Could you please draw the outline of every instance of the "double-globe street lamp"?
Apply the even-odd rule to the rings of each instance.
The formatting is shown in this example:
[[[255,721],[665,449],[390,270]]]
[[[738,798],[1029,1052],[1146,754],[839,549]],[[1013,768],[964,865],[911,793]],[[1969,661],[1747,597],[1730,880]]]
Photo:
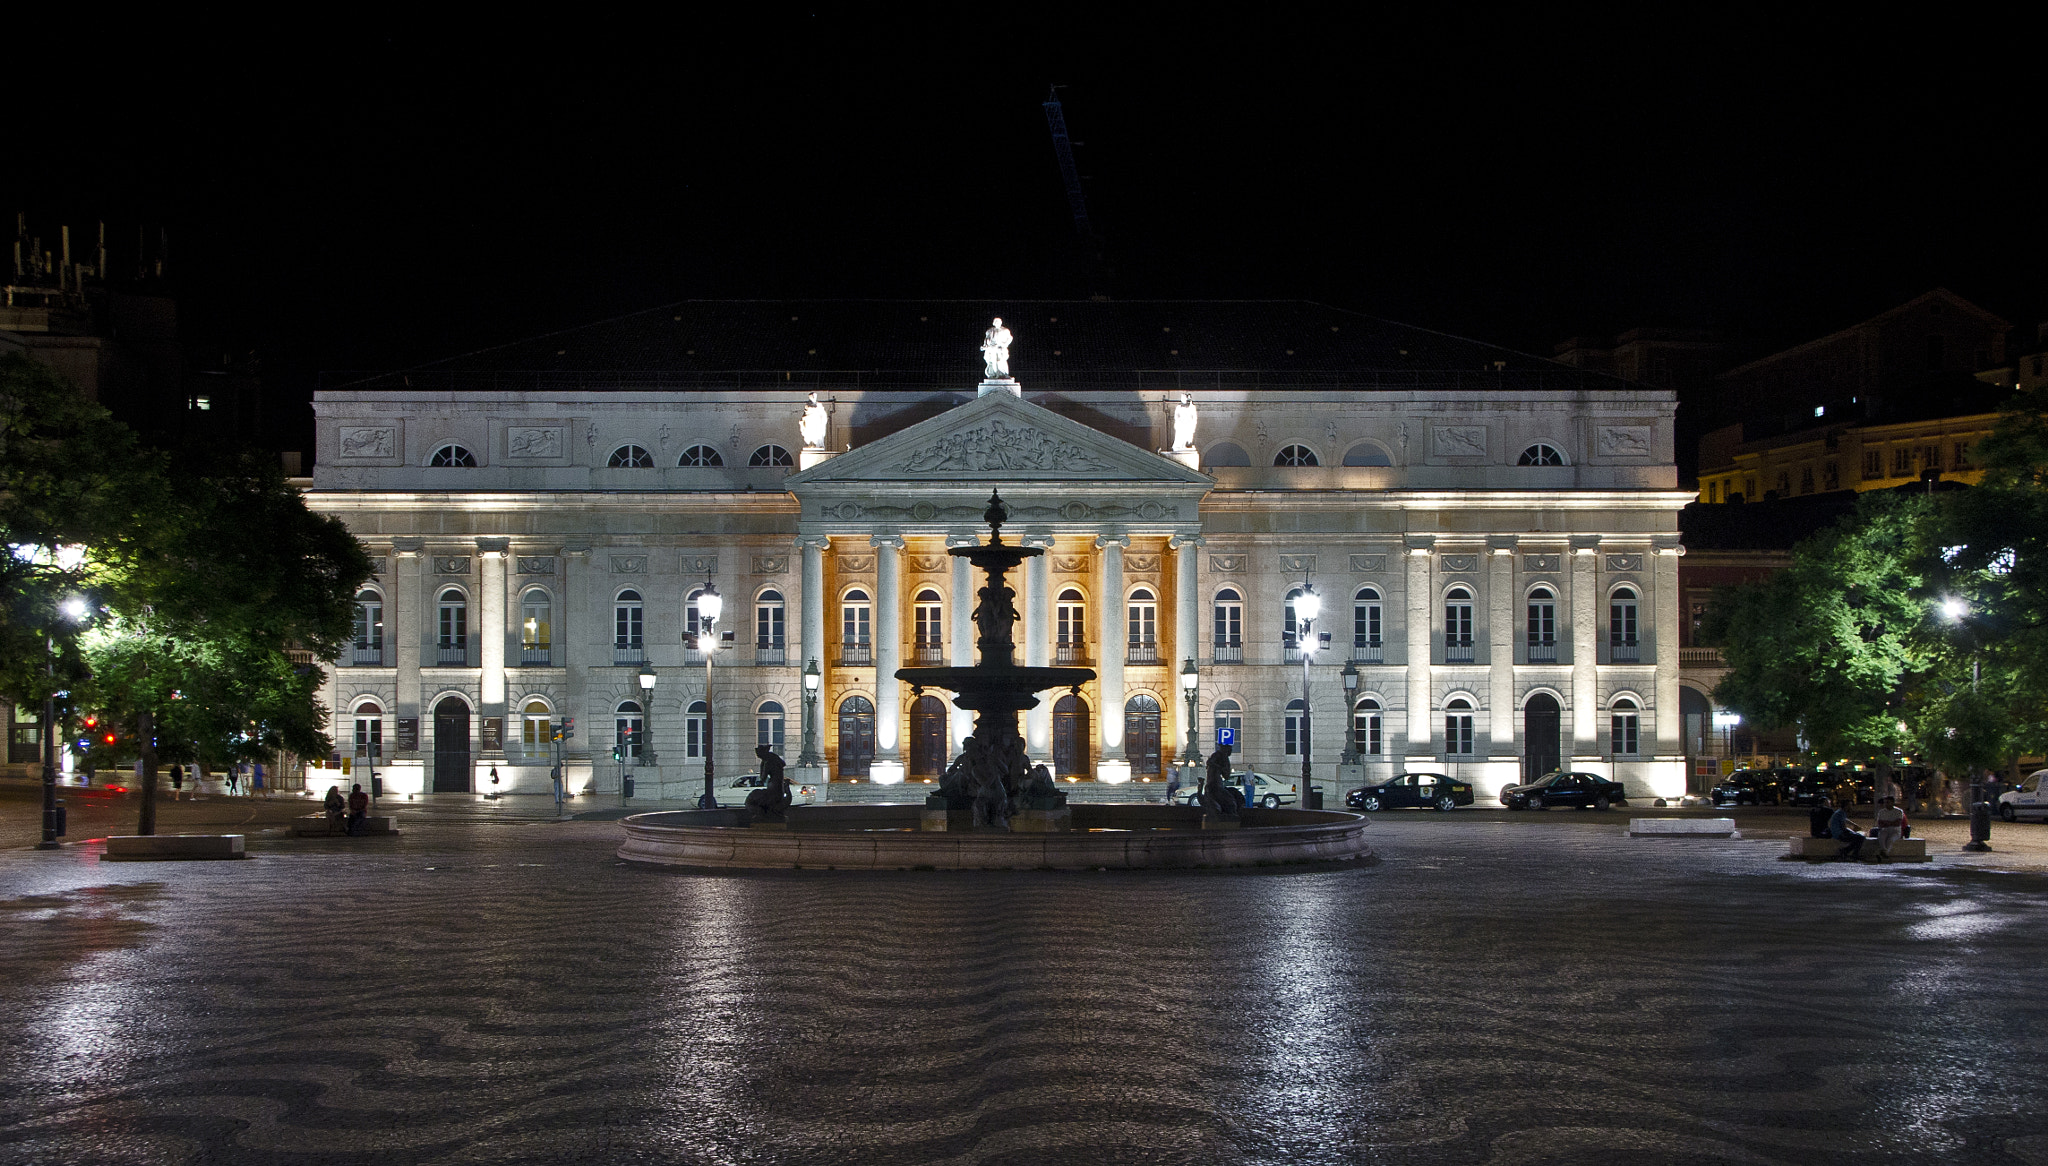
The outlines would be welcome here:
[[[802,674],[804,709],[803,746],[798,763],[800,767],[816,767],[823,764],[817,750],[817,736],[813,727],[822,676],[818,659],[813,656],[807,663]]]
[[[644,661],[637,679],[643,695],[642,725],[639,735],[637,760],[639,764],[650,767],[658,766],[658,755],[649,748],[653,740],[652,725],[652,714],[654,706],[653,694],[658,678],[651,664]],[[657,774],[657,797],[660,793],[660,782]]]
[[[1357,749],[1356,714],[1356,694],[1361,677],[1354,661],[1347,660],[1346,665],[1340,674],[1345,695],[1345,705],[1347,712],[1347,723],[1341,726],[1343,745],[1340,755],[1340,765],[1348,765],[1357,763],[1359,756]]]
[[[1189,770],[1188,782],[1199,788],[1203,778],[1201,767],[1203,760],[1198,745],[1198,703],[1199,673],[1194,657],[1184,659],[1184,665],[1178,675],[1187,706],[1187,740],[1182,760]]]
[[[1302,714],[1299,732],[1301,759],[1301,789],[1297,807],[1304,809],[1311,808],[1312,768],[1310,741],[1311,711],[1310,686],[1310,666],[1316,647],[1312,626],[1320,611],[1321,598],[1310,583],[1305,583],[1294,600],[1297,628],[1296,640],[1302,664]]]
[[[698,803],[699,809],[716,809],[718,805],[714,791],[713,731],[714,714],[713,693],[713,660],[718,643],[715,625],[722,610],[722,598],[716,590],[715,583],[707,580],[707,585],[696,599],[699,616],[699,649],[704,657],[706,671],[705,694],[705,714],[703,738],[704,772],[704,789]]]

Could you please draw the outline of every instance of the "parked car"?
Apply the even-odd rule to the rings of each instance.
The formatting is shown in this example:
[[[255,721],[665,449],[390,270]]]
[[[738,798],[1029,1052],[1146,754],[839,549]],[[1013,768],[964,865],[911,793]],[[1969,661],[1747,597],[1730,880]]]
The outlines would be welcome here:
[[[1232,773],[1230,780],[1232,785],[1242,791],[1247,777],[1251,780],[1254,788],[1247,804],[1268,808],[1294,804],[1298,799],[1298,779],[1288,779],[1256,771]],[[1196,785],[1184,788],[1180,798],[1182,805],[1198,805],[1200,798],[1200,781]]]
[[[1402,807],[1431,808],[1444,812],[1474,803],[1473,785],[1438,773],[1419,772],[1404,774],[1382,783],[1351,791],[1346,796],[1346,807],[1370,812]]]
[[[2014,822],[2024,817],[2048,819],[2048,768],[2036,771],[2023,780],[2017,787],[2001,794],[1997,803],[1998,814],[2007,822]]]
[[[726,788],[727,792],[719,799],[722,805],[743,805],[747,794],[766,785],[766,777],[758,772],[737,776]],[[793,804],[802,805],[816,804],[818,798],[818,791],[815,785],[801,785],[793,781],[789,785]]]
[[[1554,771],[1533,782],[1505,787],[1499,798],[1510,810],[1551,808],[1557,806],[1574,806],[1604,811],[1612,804],[1625,804],[1624,785],[1592,773]]]
[[[1771,770],[1737,771],[1725,779],[1711,791],[1715,806],[1766,805],[1779,805],[1784,801],[1785,789]]]

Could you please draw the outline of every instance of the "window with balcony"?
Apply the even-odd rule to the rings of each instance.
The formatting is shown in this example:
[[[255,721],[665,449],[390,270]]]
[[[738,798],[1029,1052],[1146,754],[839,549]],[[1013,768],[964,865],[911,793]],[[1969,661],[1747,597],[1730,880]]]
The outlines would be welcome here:
[[[1359,699],[1354,708],[1352,722],[1352,749],[1355,754],[1366,757],[1380,757],[1383,751],[1383,709],[1379,700],[1371,696]]]
[[[1383,603],[1381,594],[1376,588],[1368,586],[1359,588],[1354,597],[1352,647],[1351,660],[1357,663],[1379,664],[1383,662]]]
[[[1612,663],[1635,663],[1640,661],[1640,646],[1638,638],[1638,596],[1632,588],[1622,586],[1613,592],[1610,599],[1610,619],[1609,636]]]
[[[1127,664],[1149,664],[1159,662],[1156,634],[1157,602],[1153,593],[1144,587],[1132,591],[1127,604]]]
[[[617,594],[614,607],[614,664],[642,663],[645,659],[644,624],[644,606],[641,594],[635,590],[628,589]]]
[[[1451,699],[1445,706],[1445,732],[1444,751],[1447,758],[1458,758],[1469,757],[1474,754],[1474,720],[1471,703],[1463,697]]]
[[[355,596],[356,603],[352,657],[354,664],[376,666],[383,664],[383,606],[381,594],[371,589],[364,589]]]
[[[1546,587],[1537,587],[1530,592],[1527,604],[1527,663],[1554,663],[1557,658],[1557,630],[1555,593]]]
[[[1243,659],[1243,601],[1239,592],[1231,588],[1225,588],[1217,593],[1213,606],[1213,627],[1212,642],[1213,658],[1216,663],[1241,663]]]
[[[1618,758],[1638,756],[1639,750],[1640,713],[1637,704],[1631,699],[1625,697],[1614,700],[1611,710],[1610,740],[1612,753]]]
[[[521,664],[527,666],[549,666],[551,662],[551,597],[544,589],[532,588],[522,595],[520,632]]]
[[[1472,663],[1475,657],[1475,644],[1473,632],[1473,600],[1471,592],[1467,588],[1460,586],[1451,589],[1446,595],[1444,625],[1445,663]]]
[[[784,598],[778,590],[770,590],[760,593],[755,606],[754,662],[759,665],[778,665],[786,662],[786,648],[785,629],[786,607]]]
[[[1088,664],[1085,600],[1079,589],[1069,587],[1062,590],[1058,596],[1055,625],[1055,664],[1062,666],[1077,666]]]
[[[939,594],[935,589],[927,588],[919,591],[915,597],[913,611],[913,662],[920,665],[944,664],[943,604]]]
[[[437,664],[453,666],[467,666],[467,647],[466,596],[458,589],[450,588],[442,591],[437,604]]]
[[[872,600],[864,590],[854,589],[846,592],[842,602],[842,631],[839,664],[855,666],[872,665]]]

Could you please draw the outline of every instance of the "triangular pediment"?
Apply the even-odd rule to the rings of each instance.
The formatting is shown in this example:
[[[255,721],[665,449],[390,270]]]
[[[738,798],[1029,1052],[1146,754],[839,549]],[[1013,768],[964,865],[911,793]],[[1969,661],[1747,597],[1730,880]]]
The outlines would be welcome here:
[[[1006,392],[992,392],[784,479],[793,492],[835,483],[890,483],[1085,482],[1098,485],[1210,486],[1214,480],[1176,461],[1101,432]]]

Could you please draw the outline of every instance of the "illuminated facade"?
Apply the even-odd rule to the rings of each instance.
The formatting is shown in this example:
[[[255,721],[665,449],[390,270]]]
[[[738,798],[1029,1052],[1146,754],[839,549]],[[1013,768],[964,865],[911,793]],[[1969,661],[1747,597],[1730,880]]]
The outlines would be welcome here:
[[[1674,489],[1671,394],[1312,306],[1289,317],[1304,333],[1347,326],[1391,355],[1409,334],[1472,349],[1459,370],[1168,372],[1059,367],[1034,387],[1032,353],[1077,351],[1052,325],[1106,305],[961,305],[951,359],[917,388],[868,373],[639,374],[495,373],[325,388],[316,397],[319,449],[310,502],[354,528],[379,565],[362,597],[357,648],[331,671],[327,691],[342,752],[379,752],[389,789],[473,789],[545,789],[551,724],[576,718],[565,759],[571,787],[615,793],[630,768],[643,795],[695,796],[708,715],[720,774],[750,772],[756,743],[802,752],[805,664],[822,674],[811,732],[834,782],[935,778],[969,725],[966,715],[893,680],[898,666],[972,662],[972,581],[946,548],[986,533],[979,516],[993,486],[1010,505],[1008,533],[1047,551],[1021,571],[1019,640],[1026,664],[1084,664],[1098,675],[1078,692],[1048,694],[1026,718],[1027,747],[1065,779],[1157,781],[1183,756],[1190,726],[1179,675],[1191,659],[1199,672],[1196,735],[1205,756],[1228,726],[1251,767],[1297,775],[1305,739],[1321,779],[1334,785],[1347,730],[1358,761],[1346,781],[1428,768],[1474,778],[1482,795],[1558,764],[1618,775],[1641,797],[1682,791],[1677,510],[1693,496]],[[994,313],[1017,330],[1020,388],[977,381],[971,343]],[[1306,719],[1293,593],[1311,584],[1320,596]],[[711,701],[696,634],[700,592],[714,585],[723,603]],[[1199,414],[1192,450],[1167,452],[1183,390]],[[822,448],[805,450],[799,427],[811,392],[829,412]],[[1181,323],[1175,353],[1200,341],[1179,305],[1139,306]],[[1350,663],[1360,679],[1348,702],[1341,675]]]

